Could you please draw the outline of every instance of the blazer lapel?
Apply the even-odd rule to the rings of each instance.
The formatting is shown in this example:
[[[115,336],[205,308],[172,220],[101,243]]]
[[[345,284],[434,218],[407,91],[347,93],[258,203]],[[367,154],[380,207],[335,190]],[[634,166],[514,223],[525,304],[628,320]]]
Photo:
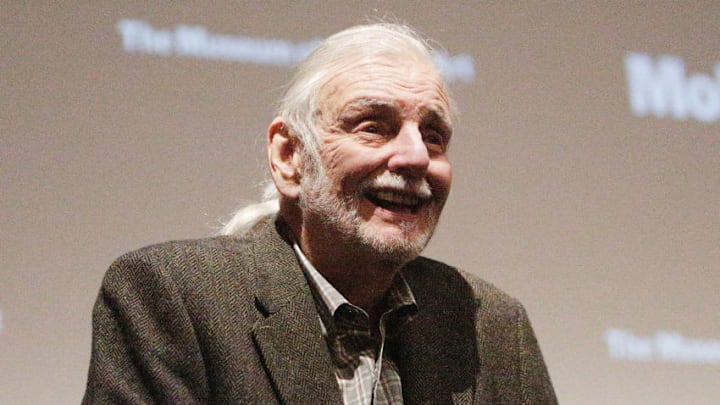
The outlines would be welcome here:
[[[320,326],[315,304],[305,278],[290,245],[280,236],[271,222],[256,240],[255,245],[257,291],[256,303],[263,316],[254,326],[253,336],[267,372],[273,382],[281,403],[342,403],[342,397],[333,370],[333,365]]]
[[[408,323],[398,337],[397,352],[405,403],[413,404],[417,403],[430,404],[441,403],[472,404],[478,368],[477,342],[474,327],[474,312],[475,302],[466,284],[458,280],[441,283],[439,278],[429,278],[425,280],[423,275],[432,274],[428,269],[414,269],[412,262],[402,271],[412,290],[418,306],[418,312],[414,319]]]
[[[471,357],[454,362],[445,357],[447,349],[440,346],[454,344],[444,340],[442,336],[437,333],[439,329],[418,319],[414,319],[406,332],[402,334],[398,344],[399,363],[404,402],[410,404],[473,404],[474,381],[468,379],[468,373],[458,372],[464,368],[462,362],[472,363]]]

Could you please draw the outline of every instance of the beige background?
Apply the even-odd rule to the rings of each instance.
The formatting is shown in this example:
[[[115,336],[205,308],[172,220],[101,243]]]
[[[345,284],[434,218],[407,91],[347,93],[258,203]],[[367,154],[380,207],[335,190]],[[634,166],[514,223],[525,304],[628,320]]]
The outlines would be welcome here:
[[[327,35],[371,17],[392,15],[439,41],[452,55],[471,54],[477,74],[472,83],[456,83],[453,90],[463,113],[450,150],[456,172],[452,194],[437,235],[425,253],[478,274],[521,299],[528,308],[562,404],[720,404],[720,365],[611,360],[602,334],[609,328],[622,328],[640,336],[652,336],[658,331],[678,331],[688,338],[720,339],[720,124],[634,116],[630,108],[623,59],[628,52],[675,55],[685,61],[688,74],[711,74],[720,57],[720,2],[531,2],[328,2],[157,2],[153,3],[1,1],[0,10],[0,268],[0,404],[78,403],[83,393],[90,350],[91,308],[105,269],[115,257],[131,249],[162,240],[208,236],[231,211],[260,194],[255,185],[265,176],[262,134],[272,118],[274,102],[291,72],[287,67],[126,53],[115,24],[122,19],[140,19],[159,29],[173,29],[180,24],[199,25],[213,33],[303,41]]]

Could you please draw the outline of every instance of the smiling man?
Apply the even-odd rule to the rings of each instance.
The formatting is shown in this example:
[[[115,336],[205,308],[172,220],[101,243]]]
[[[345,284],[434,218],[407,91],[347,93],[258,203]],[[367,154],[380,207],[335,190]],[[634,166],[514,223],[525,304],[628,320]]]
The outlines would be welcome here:
[[[390,23],[352,27],[325,40],[299,68],[284,97],[278,115],[268,127],[267,150],[273,183],[265,202],[240,210],[225,228],[226,236],[156,245],[123,256],[108,270],[94,311],[92,360],[84,403],[207,403],[387,404],[424,403],[552,404],[557,402],[534,334],[522,305],[488,283],[441,263],[419,256],[432,235],[450,190],[452,171],[448,153],[453,131],[453,108],[426,43],[408,28]]]

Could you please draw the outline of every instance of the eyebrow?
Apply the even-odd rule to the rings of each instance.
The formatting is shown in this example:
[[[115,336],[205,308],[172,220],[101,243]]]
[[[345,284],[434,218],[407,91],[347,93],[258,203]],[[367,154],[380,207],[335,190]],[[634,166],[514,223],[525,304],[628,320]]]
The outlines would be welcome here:
[[[422,107],[421,111],[421,115],[424,122],[435,122],[441,125],[448,131],[452,133],[453,129],[452,121],[450,119],[450,115],[443,109]]]
[[[399,103],[395,101],[391,101],[372,98],[359,98],[350,101],[344,105],[341,110],[341,115],[348,111],[354,111],[370,109],[393,110],[399,110],[401,107]]]
[[[358,120],[366,119],[370,117],[374,119],[391,120],[396,120],[399,116],[398,111],[400,107],[398,102],[368,98],[361,98],[350,101],[342,106],[337,117],[337,121],[343,125],[356,125]]]
[[[364,97],[352,100],[345,104],[340,111],[339,117],[342,117],[349,113],[368,110],[370,109],[387,113],[401,110],[402,106],[398,101],[377,99],[378,98],[366,98]],[[432,104],[432,105],[421,107],[421,117],[423,121],[437,121],[443,123],[443,125],[452,131],[452,126],[449,112],[443,108],[439,108]]]

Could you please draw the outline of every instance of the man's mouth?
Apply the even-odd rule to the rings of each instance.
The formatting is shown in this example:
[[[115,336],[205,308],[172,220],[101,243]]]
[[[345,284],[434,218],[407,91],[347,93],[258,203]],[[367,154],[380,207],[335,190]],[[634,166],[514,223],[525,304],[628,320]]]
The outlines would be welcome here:
[[[365,193],[364,197],[377,206],[390,211],[409,212],[413,214],[417,213],[420,208],[428,199],[426,198],[421,198],[417,195],[404,193],[391,190],[379,190]]]

